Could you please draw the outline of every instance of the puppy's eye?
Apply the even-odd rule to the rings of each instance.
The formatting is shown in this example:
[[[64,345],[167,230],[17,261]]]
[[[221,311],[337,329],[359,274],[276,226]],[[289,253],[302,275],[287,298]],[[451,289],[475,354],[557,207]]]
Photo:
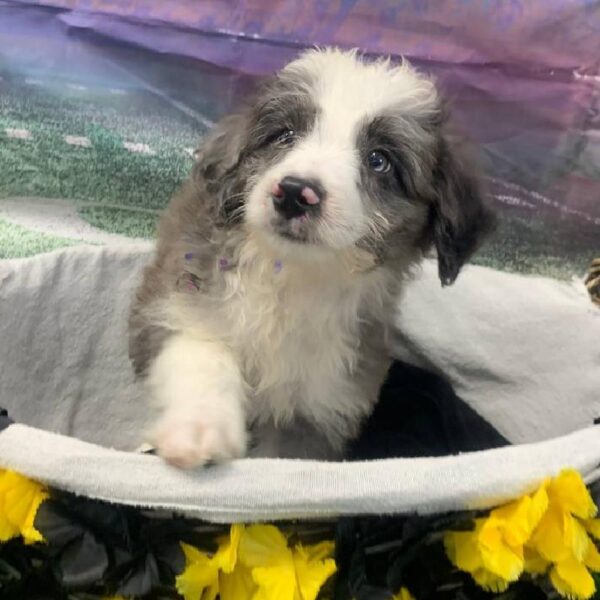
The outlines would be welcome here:
[[[279,133],[273,140],[276,145],[284,147],[289,146],[294,142],[296,135],[295,131],[291,129],[285,130]]]
[[[391,164],[389,160],[385,154],[381,151],[375,150],[370,153],[367,158],[367,163],[370,169],[378,173],[385,173],[389,172],[391,168]]]

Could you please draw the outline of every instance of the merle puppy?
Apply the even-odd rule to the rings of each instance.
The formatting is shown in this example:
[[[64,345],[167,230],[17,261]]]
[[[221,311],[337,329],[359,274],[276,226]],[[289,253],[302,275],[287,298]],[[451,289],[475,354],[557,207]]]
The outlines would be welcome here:
[[[160,455],[181,468],[243,456],[251,445],[253,454],[324,458],[340,457],[372,410],[390,363],[385,334],[400,291],[424,253],[436,247],[442,285],[450,284],[492,223],[469,164],[462,163],[447,131],[445,110],[433,82],[405,61],[395,66],[387,60],[369,61],[355,53],[331,49],[308,51],[277,74],[246,107],[220,122],[199,151],[191,179],[172,201],[161,223],[156,254],[137,293],[130,321],[130,353],[137,373],[145,376],[151,395],[163,411],[151,435]]]

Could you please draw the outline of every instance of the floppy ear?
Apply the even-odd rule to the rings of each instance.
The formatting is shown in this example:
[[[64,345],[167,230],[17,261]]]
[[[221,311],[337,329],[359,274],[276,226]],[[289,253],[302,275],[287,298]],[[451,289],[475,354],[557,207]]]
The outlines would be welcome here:
[[[240,162],[245,142],[247,119],[246,115],[240,112],[226,117],[216,124],[196,153],[196,162],[193,172],[194,179],[204,187],[210,195],[214,196],[216,213],[220,218],[229,219],[235,215],[242,202],[241,197],[243,186],[237,176],[237,168]]]
[[[437,251],[439,277],[443,286],[453,284],[461,268],[477,248],[484,237],[494,229],[496,221],[494,214],[486,203],[476,173],[477,167],[473,164],[468,164],[460,149],[452,145],[448,137],[444,136],[440,142],[436,166],[434,170],[434,185],[435,191],[431,214],[433,242]]]

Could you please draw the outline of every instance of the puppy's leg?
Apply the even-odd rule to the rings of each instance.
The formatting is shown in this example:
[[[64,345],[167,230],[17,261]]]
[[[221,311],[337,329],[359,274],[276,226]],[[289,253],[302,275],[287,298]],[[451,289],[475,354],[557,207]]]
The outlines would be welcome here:
[[[168,340],[152,365],[149,374],[149,382],[153,396],[160,403],[164,411],[152,434],[152,440],[160,455],[176,466],[188,468],[210,461],[225,460],[241,456],[245,453],[247,438],[244,409],[245,400],[242,377],[233,355],[224,345],[216,341],[207,341],[184,334],[177,334]]]

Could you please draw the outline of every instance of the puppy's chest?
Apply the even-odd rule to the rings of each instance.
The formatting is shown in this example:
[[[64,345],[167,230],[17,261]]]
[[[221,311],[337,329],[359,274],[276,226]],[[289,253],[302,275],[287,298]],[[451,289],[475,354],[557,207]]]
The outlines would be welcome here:
[[[299,389],[303,396],[321,395],[346,380],[357,364],[361,343],[361,320],[366,311],[364,292],[360,285],[344,284],[334,279],[316,278],[304,280],[298,275],[284,272],[269,274],[250,268],[229,275],[227,299],[223,306],[231,346],[235,349],[247,381],[257,395],[263,395],[270,390],[286,390],[288,395]]]

